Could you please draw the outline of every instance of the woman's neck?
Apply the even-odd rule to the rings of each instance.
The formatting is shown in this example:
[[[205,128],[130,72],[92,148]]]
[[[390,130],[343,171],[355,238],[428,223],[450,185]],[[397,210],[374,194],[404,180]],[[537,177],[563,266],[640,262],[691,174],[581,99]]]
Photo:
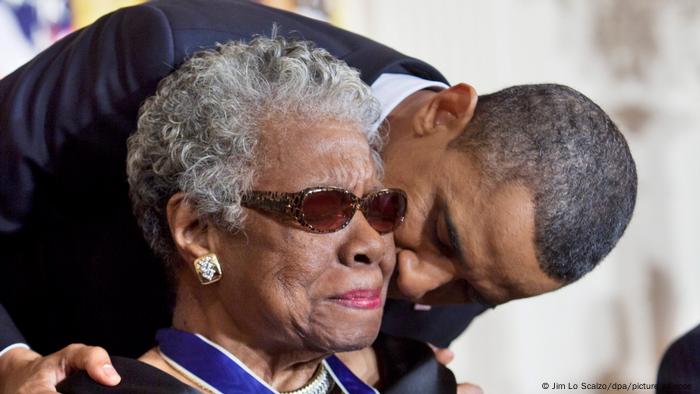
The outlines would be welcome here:
[[[220,346],[237,358],[257,376],[278,391],[291,391],[304,386],[314,375],[321,362],[326,355],[312,354],[307,351],[295,351],[279,348],[270,348],[254,342],[247,342],[240,337],[221,330],[206,329],[180,325],[174,321],[174,327],[184,331],[199,333]]]
[[[200,334],[223,348],[237,358],[258,377],[278,391],[291,391],[304,386],[314,375],[324,357],[328,355],[301,349],[290,348],[286,343],[278,346],[265,335],[264,331],[259,332],[253,337],[244,334],[220,308],[214,304],[203,305],[192,298],[186,300],[179,296],[184,295],[180,291],[173,316],[173,327],[185,331]],[[184,382],[193,385],[188,379],[168,365],[159,353],[152,350],[142,356],[141,360],[179,378]]]

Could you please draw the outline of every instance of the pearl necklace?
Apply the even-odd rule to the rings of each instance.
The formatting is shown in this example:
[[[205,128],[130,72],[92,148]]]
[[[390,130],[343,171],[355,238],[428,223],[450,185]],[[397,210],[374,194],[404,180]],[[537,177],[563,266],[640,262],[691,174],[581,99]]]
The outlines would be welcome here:
[[[334,386],[335,383],[323,363],[319,367],[312,380],[302,387],[296,390],[283,392],[280,392],[280,394],[328,394]]]

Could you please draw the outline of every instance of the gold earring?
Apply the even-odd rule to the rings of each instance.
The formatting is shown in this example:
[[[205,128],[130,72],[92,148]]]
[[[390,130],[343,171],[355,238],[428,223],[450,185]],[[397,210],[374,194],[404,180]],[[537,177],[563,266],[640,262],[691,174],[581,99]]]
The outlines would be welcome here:
[[[201,284],[204,285],[208,285],[216,282],[220,280],[222,276],[222,271],[216,254],[211,253],[197,258],[194,262],[194,267]]]

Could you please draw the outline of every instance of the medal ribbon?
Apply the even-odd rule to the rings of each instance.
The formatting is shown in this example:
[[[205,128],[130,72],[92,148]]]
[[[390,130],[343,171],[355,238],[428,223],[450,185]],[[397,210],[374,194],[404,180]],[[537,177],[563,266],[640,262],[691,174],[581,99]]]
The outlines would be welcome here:
[[[186,332],[172,328],[158,330],[156,337],[160,351],[170,362],[182,369],[188,377],[205,387],[215,392],[226,394],[254,393],[259,394],[278,394],[278,392],[258,377],[237,358],[223,348],[200,335]],[[328,371],[343,392],[349,394],[376,394],[377,391],[363,382],[356,376],[335,356],[330,356],[324,362]]]

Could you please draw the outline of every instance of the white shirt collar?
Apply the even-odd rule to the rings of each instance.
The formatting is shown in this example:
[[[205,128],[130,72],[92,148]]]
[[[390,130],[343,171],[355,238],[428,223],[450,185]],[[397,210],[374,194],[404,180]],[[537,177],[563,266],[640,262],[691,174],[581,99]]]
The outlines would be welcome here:
[[[428,89],[441,90],[449,88],[445,83],[423,79],[412,75],[391,73],[382,73],[379,77],[371,86],[372,92],[381,104],[381,115],[379,120],[375,126],[379,126],[393,109],[401,103],[405,98],[418,91],[424,89]]]

